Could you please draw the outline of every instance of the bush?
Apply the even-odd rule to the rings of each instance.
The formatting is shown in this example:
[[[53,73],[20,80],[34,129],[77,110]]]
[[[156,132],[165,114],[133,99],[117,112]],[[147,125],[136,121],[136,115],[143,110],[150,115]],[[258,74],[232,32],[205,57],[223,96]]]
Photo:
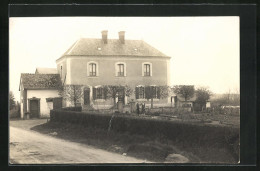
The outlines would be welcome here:
[[[82,107],[81,106],[78,106],[74,107],[70,107],[62,108],[62,110],[69,111],[80,111],[81,112],[82,111]]]
[[[238,151],[238,147],[234,147],[235,142],[239,141],[239,128],[226,127],[222,127],[211,125],[192,124],[190,123],[180,122],[164,120],[157,120],[149,118],[141,118],[129,116],[130,115],[115,114],[112,120],[113,115],[103,114],[88,114],[80,112],[59,110],[51,110],[50,117],[51,122],[67,122],[76,124],[80,124],[85,126],[103,129],[108,131],[109,124],[111,119],[111,128],[111,130],[122,133],[127,133],[141,135],[155,139],[161,137],[174,142],[182,142],[183,146],[192,147],[201,147],[206,148],[217,147],[221,148],[225,147],[234,151]],[[238,159],[238,154],[236,154],[236,158]]]
[[[9,117],[12,118],[18,118],[20,115],[20,110],[18,109],[14,109],[16,108],[9,110]]]

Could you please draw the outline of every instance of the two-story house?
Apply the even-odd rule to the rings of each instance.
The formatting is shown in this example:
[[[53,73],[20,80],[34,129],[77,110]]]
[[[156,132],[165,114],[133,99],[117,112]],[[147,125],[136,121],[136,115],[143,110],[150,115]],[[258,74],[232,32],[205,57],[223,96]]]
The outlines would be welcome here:
[[[94,108],[108,108],[113,106],[113,99],[105,99],[105,92],[102,87],[104,85],[127,85],[135,91],[130,97],[126,97],[123,91],[119,98],[125,105],[131,100],[143,102],[149,106],[150,102],[146,100],[145,89],[146,86],[153,86],[155,91],[154,102],[154,106],[168,105],[169,99],[160,99],[160,92],[156,90],[156,86],[169,85],[170,73],[170,58],[158,50],[141,40],[126,40],[124,31],[118,32],[119,38],[117,39],[108,39],[108,31],[102,31],[102,36],[100,39],[84,38],[80,39],[73,44],[60,58],[56,60],[57,70],[61,78],[61,82],[65,85],[84,85],[84,97],[79,102],[83,107],[83,108],[91,105]],[[70,106],[68,102],[63,105]]]

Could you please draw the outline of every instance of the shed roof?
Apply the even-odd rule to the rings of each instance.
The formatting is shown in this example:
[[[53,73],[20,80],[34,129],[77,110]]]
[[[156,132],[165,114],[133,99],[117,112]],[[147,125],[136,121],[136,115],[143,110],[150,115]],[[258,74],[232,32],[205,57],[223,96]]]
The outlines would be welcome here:
[[[22,73],[21,76],[21,80],[20,84],[22,84],[25,90],[26,89],[57,89],[60,87],[61,83],[60,75],[58,74],[38,74]]]
[[[155,48],[145,42],[141,40],[125,40],[124,44],[121,43],[119,39],[108,39],[106,44],[105,45],[102,39],[86,38],[82,38],[77,41],[63,54],[61,58],[64,56],[138,56],[159,57],[165,57],[169,58],[171,57],[167,56]]]

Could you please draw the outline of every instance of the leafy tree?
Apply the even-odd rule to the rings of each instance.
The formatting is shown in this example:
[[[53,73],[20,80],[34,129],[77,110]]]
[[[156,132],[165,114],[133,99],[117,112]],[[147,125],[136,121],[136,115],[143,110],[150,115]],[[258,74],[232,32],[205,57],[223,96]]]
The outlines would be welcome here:
[[[196,91],[196,97],[197,97],[195,101],[199,104],[200,104],[201,108],[203,106],[206,106],[206,102],[211,98],[209,97],[213,94],[212,93],[209,89],[205,87],[200,87],[202,88],[198,88]]]
[[[66,85],[61,87],[60,88],[59,93],[63,98],[65,100],[70,102],[72,102],[70,103],[74,105],[75,108],[77,103],[83,96],[83,92],[82,87],[84,86],[80,85]]]
[[[168,86],[146,86],[145,89],[145,97],[147,100],[151,100],[151,108],[153,108],[153,99],[156,98],[160,99],[167,98],[169,96],[170,92],[170,87]]]
[[[9,104],[10,110],[15,108],[16,106],[16,104],[13,92],[11,91],[9,91]]]
[[[176,95],[179,95],[187,101],[188,100],[194,96],[195,90],[193,85],[177,85],[173,87],[173,90]]]

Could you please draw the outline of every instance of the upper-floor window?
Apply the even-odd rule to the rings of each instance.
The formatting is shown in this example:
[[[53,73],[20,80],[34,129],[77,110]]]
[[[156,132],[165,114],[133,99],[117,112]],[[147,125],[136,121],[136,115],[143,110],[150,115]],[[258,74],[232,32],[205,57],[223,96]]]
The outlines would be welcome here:
[[[150,76],[150,64],[144,64],[144,76]]]
[[[142,76],[152,76],[152,63],[148,62],[144,62],[142,65]]]
[[[98,76],[98,63],[93,61],[91,61],[87,63],[88,68],[87,72],[87,76],[94,77]]]
[[[122,77],[126,76],[126,63],[122,62],[117,62],[115,65],[115,76]]]
[[[89,76],[96,76],[96,64],[94,63],[90,63],[89,66]]]
[[[124,76],[124,64],[118,64],[118,76]]]

